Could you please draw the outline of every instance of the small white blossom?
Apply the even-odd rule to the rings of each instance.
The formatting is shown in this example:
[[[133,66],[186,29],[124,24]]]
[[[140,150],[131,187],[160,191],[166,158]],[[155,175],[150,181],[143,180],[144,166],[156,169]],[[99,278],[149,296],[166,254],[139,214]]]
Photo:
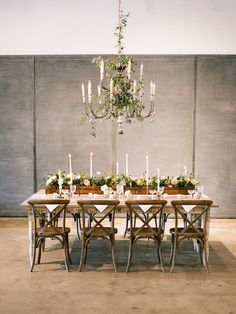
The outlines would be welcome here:
[[[85,186],[90,186],[90,181],[87,179],[86,178],[83,182]]]
[[[175,186],[176,184],[177,186],[178,181],[176,177],[173,177],[171,180],[171,184]]]
[[[103,185],[102,187],[101,185],[101,191],[105,192],[106,191],[108,190],[108,186],[107,185]]]

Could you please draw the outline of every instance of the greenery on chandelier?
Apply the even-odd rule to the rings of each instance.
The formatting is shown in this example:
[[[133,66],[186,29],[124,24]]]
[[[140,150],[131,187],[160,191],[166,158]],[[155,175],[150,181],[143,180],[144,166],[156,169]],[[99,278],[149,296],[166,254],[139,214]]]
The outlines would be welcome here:
[[[95,118],[93,112],[97,116],[102,118],[107,114],[106,118],[116,119],[119,123],[124,118],[126,123],[130,123],[134,120],[143,121],[142,110],[145,108],[142,102],[143,90],[143,77],[141,76],[137,83],[131,80],[130,76],[132,72],[135,72],[136,64],[134,60],[128,56],[122,54],[124,47],[123,38],[124,40],[124,31],[127,25],[127,21],[129,14],[124,14],[122,9],[119,14],[119,23],[114,34],[117,39],[118,54],[111,57],[105,60],[100,56],[96,57],[92,61],[100,70],[104,66],[104,81],[102,75],[100,82],[100,93],[95,96],[91,96],[91,103],[95,105],[86,105],[86,112],[81,117],[81,121],[84,122],[88,120],[91,124],[91,135],[96,136],[96,125],[94,121]],[[105,84],[110,84],[110,86],[106,88]]]

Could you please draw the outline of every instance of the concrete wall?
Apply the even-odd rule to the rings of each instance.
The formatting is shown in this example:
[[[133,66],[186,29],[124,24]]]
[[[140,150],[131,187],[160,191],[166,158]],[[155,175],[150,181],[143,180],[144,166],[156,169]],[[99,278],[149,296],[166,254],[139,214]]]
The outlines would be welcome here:
[[[90,125],[80,125],[80,115],[83,110],[81,102],[81,82],[85,82],[90,78],[94,87],[100,72],[91,63],[92,55],[77,56],[38,56],[34,57],[8,56],[0,56],[0,215],[23,215],[27,213],[18,207],[19,203],[32,194],[34,189],[42,188],[42,178],[45,173],[62,169],[68,171],[68,153],[72,154],[73,171],[89,172],[89,153],[94,152],[94,171],[110,172],[115,169],[115,161],[120,162],[120,171],[125,171],[125,154],[129,153],[129,172],[134,175],[141,175],[145,170],[145,154],[150,158],[150,174],[154,174],[158,166],[162,175],[177,175],[183,172],[183,166],[186,165],[190,171],[195,171],[196,176],[204,186],[205,190],[220,206],[211,213],[216,217],[236,217],[235,208],[236,199],[234,189],[235,175],[235,136],[236,56],[178,56],[138,55],[134,57],[138,64],[144,63],[146,81],[155,80],[157,84],[157,91],[156,117],[124,128],[124,136],[116,135],[115,128],[109,120],[97,125],[97,138],[89,136]]]

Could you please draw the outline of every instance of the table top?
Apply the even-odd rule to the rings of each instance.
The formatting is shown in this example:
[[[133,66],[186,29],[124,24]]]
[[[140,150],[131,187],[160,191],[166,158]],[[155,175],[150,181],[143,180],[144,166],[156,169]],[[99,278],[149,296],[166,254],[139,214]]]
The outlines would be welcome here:
[[[41,199],[45,200],[50,199],[55,199],[59,198],[59,194],[45,194],[45,190],[43,189],[30,196],[30,197],[21,203],[20,206],[26,209],[30,209],[31,208],[28,202],[31,199]],[[183,195],[177,194],[179,195],[166,195],[161,199],[165,199],[167,202],[165,208],[167,211],[173,209],[172,204],[171,206],[171,201],[176,200],[188,200],[195,199],[190,195]],[[79,207],[77,203],[77,202],[80,198],[80,200],[86,199],[86,200],[90,199],[89,194],[84,195],[86,194],[81,195],[75,194],[73,199],[71,199],[69,204],[67,208],[69,212],[78,211]],[[124,196],[122,196],[118,198],[120,202],[118,206],[118,211],[122,212],[123,210],[127,211],[126,207],[125,202],[128,198]],[[132,199],[140,199],[144,200],[147,199],[151,200],[153,196],[149,195],[134,195],[133,194]],[[99,200],[103,199],[107,199],[102,196],[104,195],[94,195],[92,198],[94,200],[99,199]],[[212,199],[205,194],[203,194],[200,199],[203,200],[210,200]],[[212,207],[218,207],[218,205],[213,202]],[[157,199],[156,195],[153,199]]]

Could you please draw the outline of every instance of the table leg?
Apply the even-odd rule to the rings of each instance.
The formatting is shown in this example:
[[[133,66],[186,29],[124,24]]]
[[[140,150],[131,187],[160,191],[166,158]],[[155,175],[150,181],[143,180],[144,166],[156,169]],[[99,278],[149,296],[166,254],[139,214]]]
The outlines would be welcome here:
[[[209,237],[210,221],[210,210],[208,210],[206,214],[206,224],[205,228],[206,232],[206,248],[205,246],[206,253],[207,263],[209,259]],[[204,265],[206,265],[206,263],[205,259],[203,259]]]
[[[32,214],[30,211],[28,214],[28,224],[29,240],[29,257],[30,265],[32,264],[33,254],[33,227]]]

